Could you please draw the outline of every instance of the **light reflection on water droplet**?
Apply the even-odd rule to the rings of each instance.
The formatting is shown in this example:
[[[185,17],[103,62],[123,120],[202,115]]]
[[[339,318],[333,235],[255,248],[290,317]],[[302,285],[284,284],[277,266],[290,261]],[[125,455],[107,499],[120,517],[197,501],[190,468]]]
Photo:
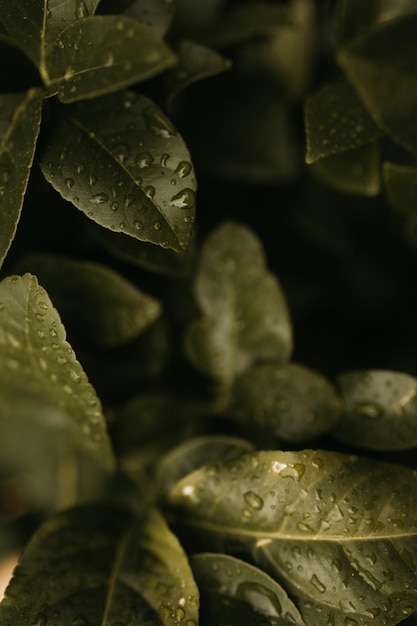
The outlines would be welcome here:
[[[173,196],[170,201],[170,204],[178,208],[189,209],[195,206],[196,198],[194,191],[190,189],[186,188],[181,191]]]
[[[253,491],[247,491],[243,496],[245,501],[252,509],[259,510],[263,508],[264,504],[264,502],[262,498],[257,494]]]
[[[104,193],[93,194],[89,199],[89,202],[97,205],[106,203],[110,200],[109,199],[108,195]]]

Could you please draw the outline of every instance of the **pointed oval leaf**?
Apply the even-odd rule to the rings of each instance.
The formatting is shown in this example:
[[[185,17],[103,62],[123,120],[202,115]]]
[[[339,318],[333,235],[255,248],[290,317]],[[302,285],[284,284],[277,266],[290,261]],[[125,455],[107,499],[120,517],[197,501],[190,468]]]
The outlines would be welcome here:
[[[284,363],[289,357],[292,347],[292,334],[287,305],[277,279],[267,270],[262,246],[256,236],[247,228],[229,221],[215,230],[204,244],[195,284],[195,295],[203,317],[190,326],[186,339],[186,347],[189,357],[198,368],[213,378],[227,384],[231,383],[235,376],[249,368],[257,360],[273,359]]]
[[[161,305],[156,299],[140,290],[118,273],[103,265],[92,262],[75,260],[59,256],[37,254],[24,257],[18,264],[18,271],[30,271],[35,274],[49,293],[64,319],[67,328],[71,329],[83,340],[100,348],[110,348],[122,345],[134,339],[150,326],[161,315]]]
[[[24,94],[5,94],[0,96],[0,108],[1,112],[0,127],[0,267],[6,256],[15,235],[20,216],[32,164],[41,121],[42,105],[42,94],[40,90],[32,89]]]
[[[403,450],[412,448],[417,446],[417,425],[416,421],[417,405],[417,379],[407,374],[392,371],[374,370],[367,370],[345,373],[338,377],[338,385],[344,405],[343,417],[336,425],[332,433],[334,437],[349,444],[369,449],[382,450]]]
[[[364,626],[375,619],[377,624],[396,624],[417,608],[417,476],[415,471],[396,465],[321,450],[300,452],[262,451],[248,454],[231,461],[217,463],[209,472],[204,467],[181,479],[171,490],[168,499],[183,527],[201,534],[207,546],[213,540],[224,545],[232,539],[249,548],[254,558],[268,568],[295,600],[301,614],[309,626],[323,626],[323,619],[335,626]]]
[[[382,134],[358,97],[355,91],[347,81],[339,81],[328,85],[308,97],[305,108],[305,122],[307,147],[306,162],[310,164],[324,157],[349,151],[375,141]]]
[[[276,441],[282,440],[297,443],[308,441],[331,429],[340,415],[341,402],[334,387],[320,374],[308,368],[295,363],[283,365],[264,364],[253,367],[236,379],[233,386],[231,410],[234,418],[249,427],[260,430]]]
[[[417,133],[414,114],[417,104],[417,85],[415,68],[413,62],[417,55],[417,40],[415,36],[417,25],[417,14],[413,13],[385,23],[364,36],[354,41],[338,53],[338,61],[357,91],[369,112],[382,129],[401,145],[417,155]]]
[[[59,316],[52,304],[47,293],[38,283],[36,277],[27,274],[4,279],[0,284],[0,383],[1,395],[0,405],[4,428],[20,431],[18,421],[9,424],[7,420],[15,414],[27,420],[31,412],[31,405],[38,407],[36,418],[39,422],[39,428],[68,432],[71,440],[82,450],[91,455],[107,468],[112,468],[114,462],[105,422],[99,399],[66,339],[66,333]]]
[[[152,510],[142,524],[124,510],[102,505],[90,505],[58,513],[45,522],[26,548],[0,608],[0,625],[12,624],[19,626],[30,624],[46,624],[59,619],[59,623],[76,625],[120,623],[177,626],[180,621],[179,616],[197,625],[199,595],[187,559],[177,539],[169,530],[163,518],[156,510]]]
[[[197,182],[188,150],[182,138],[165,115],[147,97],[128,91],[75,105],[68,115],[61,113],[41,157],[41,168],[46,178],[60,194],[100,225],[117,232],[122,232],[142,241],[154,243],[178,251],[187,247],[194,223]]]
[[[232,599],[238,599],[250,612],[254,611],[275,626],[306,626],[298,610],[282,587],[274,580],[261,570],[241,560],[225,554],[207,553],[193,555],[189,561],[201,595],[202,612],[209,612],[223,602]],[[240,624],[236,620],[236,625]]]
[[[386,195],[391,205],[395,208],[411,218],[415,218],[417,207],[417,168],[413,166],[402,165],[391,162],[385,162],[383,166],[383,178]]]

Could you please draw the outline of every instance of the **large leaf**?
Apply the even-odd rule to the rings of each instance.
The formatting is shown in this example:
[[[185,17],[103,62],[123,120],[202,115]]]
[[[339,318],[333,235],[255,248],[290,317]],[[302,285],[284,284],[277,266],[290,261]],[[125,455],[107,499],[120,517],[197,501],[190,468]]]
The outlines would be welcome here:
[[[227,623],[224,618],[225,608],[229,607],[231,601],[237,600],[243,610],[242,621],[237,620],[231,623],[236,626],[247,623],[263,624],[267,618],[267,623],[276,626],[304,626],[304,622],[296,607],[288,597],[284,589],[263,571],[239,559],[224,554],[204,553],[194,555],[191,559],[190,563],[200,591],[201,597],[202,614],[208,624],[208,617],[211,616],[211,623],[225,623],[230,624],[230,617]]]
[[[209,471],[204,467],[181,479],[169,493],[169,503],[176,508],[177,518],[186,529],[199,533],[207,547],[213,540],[224,545],[232,540],[246,546],[258,562],[263,563],[293,597],[308,626],[342,626],[389,625],[399,623],[417,607],[416,549],[417,545],[417,477],[414,471],[399,466],[331,452],[310,450],[297,452],[268,451],[251,453],[234,460],[218,463]]]
[[[398,372],[378,370],[367,370],[345,373],[338,377],[338,384],[344,404],[344,413],[341,420],[336,424],[333,433],[336,438],[353,445],[370,449],[383,450],[400,450],[409,449],[417,446],[417,424],[416,420],[417,406],[417,379],[410,375]]]
[[[195,295],[203,316],[190,326],[186,339],[186,346],[189,357],[198,368],[216,380],[228,384],[240,373],[246,370],[255,362],[262,359],[274,359],[278,362],[286,362],[292,350],[292,333],[286,301],[276,278],[267,270],[264,254],[259,240],[248,228],[228,221],[214,231],[204,244],[195,284]]]
[[[47,290],[61,314],[67,327],[85,341],[99,347],[110,348],[125,344],[139,335],[151,325],[161,313],[161,305],[156,299],[140,290],[116,272],[98,263],[76,260],[54,255],[37,254],[27,256],[19,262],[18,271],[29,271],[36,275],[42,284]]]
[[[37,279],[29,274],[5,278],[0,285],[0,411],[3,442],[10,441],[17,445],[15,450],[5,447],[4,455],[13,459],[14,453],[20,457],[29,454],[32,444],[30,437],[24,435],[27,428],[30,433],[45,433],[46,441],[56,435],[57,445],[69,446],[93,456],[97,462],[107,468],[113,468],[113,458],[99,399],[66,339],[65,329],[45,290],[38,284]]]
[[[43,525],[26,548],[0,608],[0,626],[57,623],[75,626],[90,624],[117,624],[177,626],[182,621],[191,625],[197,624],[199,596],[187,559],[174,535],[170,532],[163,518],[156,510],[152,510],[142,524],[125,511],[107,506],[96,505],[81,507],[57,514]]]
[[[158,244],[166,248],[181,250],[187,246],[193,227],[196,197],[196,181],[188,150],[183,140],[172,124],[147,97],[128,91],[97,99],[90,103],[80,103],[71,108],[69,114],[61,113],[50,135],[41,159],[42,172],[57,191],[95,222],[117,232],[122,232],[138,239]]]
[[[417,14],[414,13],[385,23],[365,36],[356,40],[340,51],[337,59],[350,80],[370,113],[377,123],[382,128],[395,140],[404,147],[417,154],[417,131],[415,123],[415,111],[417,104],[417,74],[414,61],[417,55],[417,40],[415,36],[417,25]]]
[[[20,216],[33,159],[40,126],[42,107],[42,95],[40,90],[32,89],[24,94],[5,94],[0,97],[0,109],[1,113],[0,126],[0,265],[1,265],[9,249],[15,235]]]

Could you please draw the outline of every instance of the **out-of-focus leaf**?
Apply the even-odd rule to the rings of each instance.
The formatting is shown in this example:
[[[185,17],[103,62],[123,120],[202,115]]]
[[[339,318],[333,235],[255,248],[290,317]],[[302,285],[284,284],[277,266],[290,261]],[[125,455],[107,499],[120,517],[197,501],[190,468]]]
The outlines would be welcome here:
[[[142,22],[151,28],[161,37],[165,35],[169,29],[173,18],[177,3],[174,3],[170,0],[134,0],[126,10],[124,14]],[[118,4],[120,0],[116,0]]]
[[[417,446],[417,425],[416,421],[417,407],[417,379],[407,374],[392,371],[374,370],[343,373],[338,378],[338,384],[344,405],[344,413],[341,419],[336,425],[332,433],[336,438],[349,444],[369,449],[384,450],[403,450],[412,448]]]
[[[339,52],[338,61],[371,115],[379,126],[398,143],[417,155],[417,130],[415,122],[415,112],[417,105],[417,74],[414,61],[417,55],[417,39],[415,35],[417,24],[417,14],[414,13],[385,23],[365,36],[354,41]]]
[[[417,540],[417,479],[415,471],[396,465],[321,450],[300,452],[264,451],[247,454],[234,460],[218,463],[209,471],[204,467],[181,479],[171,490],[168,501],[176,510],[176,517],[185,530],[199,533],[208,547],[211,541],[224,544],[233,539],[250,550],[255,561],[262,564],[293,598],[305,622],[311,626],[323,626],[323,622],[338,626],[371,624],[397,624],[417,608],[416,544]]]
[[[274,626],[305,626],[303,619],[283,588],[263,571],[239,559],[224,554],[204,553],[192,556],[190,562],[194,576],[200,591],[202,608],[216,615],[216,608],[224,604],[228,605],[228,600],[238,599],[242,603],[252,618],[252,611],[266,619],[268,624],[274,624]],[[234,625],[238,626],[244,622],[235,621]],[[217,619],[210,622],[218,624]],[[252,624],[250,617],[248,622]]]
[[[305,122],[307,147],[306,162],[311,164],[318,160],[333,154],[350,151],[373,142],[380,136],[381,132],[367,112],[351,85],[346,81],[339,81],[324,87],[317,92],[308,97],[305,109]]]
[[[273,359],[280,363],[287,361],[292,349],[292,333],[288,310],[284,295],[276,278],[267,269],[261,243],[249,229],[237,223],[226,222],[212,233],[203,247],[195,284],[195,295],[203,317],[190,324],[186,338],[186,351],[192,362],[207,375],[220,382],[230,384],[237,375],[245,371],[257,360]]]
[[[200,39],[205,30],[217,24],[218,20],[222,18],[222,13],[227,0],[201,0],[197,3],[193,0],[175,0],[175,7],[171,29],[171,35],[178,40],[184,38],[193,38],[198,37]]]
[[[124,510],[102,505],[91,505],[62,512],[47,520],[34,536],[22,555],[17,569],[0,607],[0,626],[51,623],[58,620],[62,624],[74,625],[120,623],[174,626],[183,620],[197,623],[199,596],[187,559],[175,536],[169,530],[162,516],[155,510],[151,510],[142,523]]]
[[[195,210],[197,184],[188,150],[182,138],[169,120],[147,97],[126,91],[85,103],[80,103],[71,108],[69,114],[61,112],[51,132],[41,157],[41,167],[46,178],[63,197],[100,225],[117,232],[122,232],[142,241],[155,243],[177,251],[186,248],[192,232]]]
[[[72,329],[81,339],[98,347],[110,348],[122,345],[135,338],[150,326],[161,313],[161,305],[156,299],[140,290],[116,272],[98,263],[74,260],[59,256],[38,254],[27,256],[18,263],[18,271],[29,271],[36,275],[47,290],[62,315],[67,328]]]
[[[380,190],[380,155],[379,142],[375,142],[349,151],[336,154],[321,159],[312,164],[311,168],[314,174],[325,183],[335,189],[344,193],[366,196],[374,196],[378,194]]]
[[[3,94],[0,98],[0,109],[1,113],[0,126],[0,267],[6,256],[15,235],[20,216],[32,164],[41,121],[42,103],[42,94],[40,90],[32,89],[24,94]]]
[[[383,166],[383,180],[385,193],[391,205],[395,208],[411,218],[417,218],[417,167],[413,166],[402,165],[390,162],[385,162]]]
[[[282,440],[298,443],[307,441],[331,429],[340,414],[340,400],[333,386],[320,374],[306,367],[293,363],[278,366],[271,363],[254,366],[234,381],[231,407],[234,418],[253,430],[257,429],[272,437],[271,443]]]
[[[160,493],[168,493],[175,483],[180,479],[194,470],[204,465],[235,458],[253,449],[253,445],[247,440],[235,437],[215,435],[194,438],[179,445],[170,451],[162,458],[157,467],[156,472],[156,478]],[[210,465],[207,470],[210,472]]]

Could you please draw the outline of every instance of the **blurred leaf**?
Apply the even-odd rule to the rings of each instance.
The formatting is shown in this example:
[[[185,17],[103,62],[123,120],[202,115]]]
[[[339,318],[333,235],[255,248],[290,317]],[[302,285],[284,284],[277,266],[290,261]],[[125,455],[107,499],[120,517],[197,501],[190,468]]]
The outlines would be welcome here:
[[[174,9],[173,21],[170,32],[170,35],[176,39],[201,37],[202,33],[222,19],[222,13],[228,0],[201,0],[197,3],[193,0],[175,0]]]
[[[186,338],[187,354],[195,366],[214,379],[229,385],[237,375],[245,371],[258,360],[273,359],[283,363],[288,359],[292,349],[292,331],[286,302],[277,279],[267,269],[261,243],[249,229],[237,223],[226,222],[211,234],[204,244],[195,283],[195,295],[202,314],[201,318],[190,325]]]
[[[134,0],[126,10],[125,14],[142,22],[151,28],[161,37],[165,35],[169,29],[174,15],[174,9],[176,10],[176,4],[169,0]],[[116,0],[117,7],[121,0]]]
[[[390,162],[385,162],[383,166],[383,174],[384,190],[389,201],[392,206],[406,215],[411,218],[417,218],[417,167],[414,166],[402,165]]]
[[[371,115],[379,126],[396,141],[401,145],[417,155],[417,129],[415,123],[415,110],[417,106],[417,74],[414,60],[417,55],[417,40],[415,36],[417,25],[417,14],[412,14],[385,23],[365,36],[356,40],[341,50],[338,55],[338,61]]]
[[[310,164],[324,157],[353,150],[362,146],[373,142],[382,134],[369,115],[353,89],[347,81],[340,81],[328,85],[308,97],[305,109],[305,120],[307,147],[306,162]]]
[[[417,608],[416,544],[417,540],[417,479],[415,471],[398,466],[331,452],[307,450],[298,452],[264,451],[247,454],[231,461],[219,462],[208,473],[207,468],[199,469],[180,480],[169,493],[169,502],[176,510],[176,517],[186,532],[193,531],[201,534],[207,546],[213,541],[224,544],[233,539],[251,550],[253,559],[267,568],[293,598],[306,623],[310,626],[323,626],[324,621],[335,626],[364,625],[374,620],[379,624],[396,624]]]
[[[197,620],[199,597],[188,562],[176,538],[169,530],[162,516],[152,509],[143,522],[133,519],[126,511],[102,505],[92,505],[61,512],[46,521],[27,546],[0,608],[0,625],[5,626],[12,623],[16,626],[51,623],[59,619],[60,624],[87,624],[128,623],[173,626],[178,624],[180,614],[184,620]]]
[[[227,600],[236,599],[242,602],[250,616],[253,611],[263,617],[262,624],[266,618],[268,624],[274,624],[274,626],[305,626],[304,622],[296,607],[288,597],[285,591],[280,585],[261,570],[241,560],[224,554],[206,553],[192,556],[191,561],[191,567],[201,594],[202,608],[207,607],[207,611],[216,615],[219,606],[227,604]],[[236,621],[232,624],[240,626],[244,621]],[[219,623],[217,618],[210,623]],[[220,608],[220,615],[224,612]]]
[[[338,384],[344,405],[344,413],[341,419],[336,425],[332,433],[334,437],[349,444],[368,449],[383,450],[403,450],[412,448],[417,446],[417,425],[416,421],[417,403],[417,379],[411,375],[391,371],[371,370],[344,373],[338,377]]]
[[[36,254],[24,257],[18,264],[18,271],[30,271],[35,274],[48,291],[64,319],[68,328],[73,328],[75,334],[88,343],[104,348],[110,348],[125,344],[139,335],[151,325],[161,313],[161,305],[156,299],[140,290],[122,276],[106,266],[91,262],[74,260],[60,256]]]
[[[42,106],[42,92],[36,89],[32,89],[24,94],[4,94],[0,96],[0,108],[1,112],[0,125],[0,267],[3,262],[14,238],[20,217],[25,194],[33,160],[41,120]]]
[[[278,365],[272,363],[254,366],[234,381],[231,410],[233,417],[250,428],[263,431],[271,443],[282,440],[294,443],[305,442],[329,430],[334,424],[339,416],[340,408],[340,400],[334,388],[322,375],[304,366],[293,363]]]
[[[349,151],[336,154],[321,159],[312,164],[312,172],[323,182],[333,188],[344,193],[366,196],[377,196],[380,190],[380,155],[379,142],[375,142]]]
[[[142,241],[147,241],[176,250],[185,249],[191,235],[194,218],[197,186],[188,150],[183,140],[171,123],[147,97],[127,91],[73,106],[68,115],[60,112],[41,157],[41,168],[46,178],[60,194],[98,224],[117,232],[122,232]]]

